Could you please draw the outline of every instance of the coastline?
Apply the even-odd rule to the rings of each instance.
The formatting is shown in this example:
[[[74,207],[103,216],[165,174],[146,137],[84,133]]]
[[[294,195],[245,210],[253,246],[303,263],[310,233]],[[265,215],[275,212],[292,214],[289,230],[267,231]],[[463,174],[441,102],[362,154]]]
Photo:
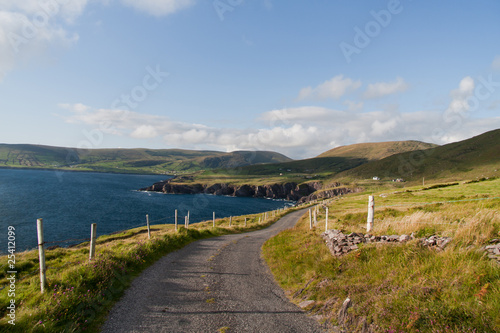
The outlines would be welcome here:
[[[175,176],[170,176],[165,174],[155,173],[149,173],[145,171],[141,172],[137,172],[131,171],[132,172],[118,171],[111,171],[87,170],[64,169],[60,168],[38,167],[28,167],[20,166],[22,167],[8,166],[0,166],[0,169],[21,170],[31,170],[54,171],[65,172],[86,173],[102,173],[113,174],[136,175],[150,175],[152,176],[157,175],[162,176],[173,177]]]

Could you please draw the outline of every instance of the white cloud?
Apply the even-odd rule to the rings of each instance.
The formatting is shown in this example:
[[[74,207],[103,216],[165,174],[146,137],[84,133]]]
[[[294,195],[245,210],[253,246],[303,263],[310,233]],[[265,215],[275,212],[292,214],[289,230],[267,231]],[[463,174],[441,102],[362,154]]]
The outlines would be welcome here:
[[[327,108],[310,106],[311,107],[302,107],[292,108],[278,109],[266,112],[261,115],[259,119],[262,121],[265,121],[274,125],[285,123],[293,121],[301,121],[305,120],[309,121],[320,120],[324,119],[327,115],[336,112]]]
[[[48,49],[73,46],[79,39],[78,33],[71,31],[78,27],[73,24],[84,12],[90,0],[0,0],[0,82],[6,74],[22,64],[32,62],[44,57]],[[130,0],[120,0],[123,4],[154,16],[163,16],[188,7],[194,4],[196,0],[144,0],[140,1]],[[108,2],[107,0],[98,0],[104,4]]]
[[[88,110],[89,108],[89,107],[85,105],[80,103],[72,104],[65,103],[62,103],[58,104],[59,107],[64,109],[69,110],[76,113],[82,113]]]
[[[300,90],[297,100],[311,99],[315,100],[334,99],[338,99],[348,93],[357,89],[361,86],[361,81],[355,81],[349,78],[344,78],[343,75],[337,75],[331,79],[324,82],[316,87],[313,88],[309,86]]]
[[[473,93],[475,86],[474,79],[469,76],[467,76],[460,81],[458,90],[452,90],[452,95],[464,96],[465,95],[470,95]]]
[[[499,55],[495,57],[494,61],[493,61],[491,66],[493,70],[495,70],[500,71],[500,55]]]
[[[259,119],[261,126],[254,128],[215,128],[200,124],[176,121],[163,116],[145,114],[126,110],[98,109],[81,104],[60,104],[62,108],[71,111],[64,119],[70,123],[84,125],[93,129],[100,129],[103,135],[111,135],[126,136],[137,140],[144,139],[160,139],[166,147],[193,149],[213,149],[225,151],[244,150],[268,150],[277,151],[294,158],[305,158],[312,157],[337,146],[355,143],[403,140],[417,140],[442,144],[464,139],[500,127],[500,117],[481,119],[464,118],[458,127],[447,118],[447,110],[437,110],[410,112],[401,112],[398,108],[390,107],[380,110],[368,112],[357,112],[333,110],[314,106],[273,110],[263,113]],[[464,98],[473,88],[468,77],[463,79],[457,89],[451,92],[452,99],[450,107],[460,98]]]
[[[158,133],[154,126],[150,125],[141,125],[135,129],[131,134],[131,137],[139,139],[147,139],[154,138],[158,136]]]
[[[408,85],[402,78],[398,77],[395,82],[380,82],[368,85],[368,87],[363,96],[368,99],[379,98],[384,96],[391,95],[397,93],[402,92],[408,89]]]
[[[454,114],[452,113],[459,114],[462,116],[469,110],[468,98],[473,95],[475,87],[474,81],[469,75],[460,81],[458,89],[453,90],[450,92],[450,96],[452,99],[445,113],[447,115]]]
[[[43,56],[48,48],[72,46],[78,39],[78,34],[69,32],[66,25],[74,21],[83,11],[88,0],[76,0],[61,4],[56,1],[47,1],[27,0],[23,1],[5,0],[0,3],[0,81],[10,71],[20,64],[29,62]]]
[[[147,13],[154,16],[163,16],[174,13],[178,11],[186,8],[192,6],[195,2],[195,0],[143,0],[139,1],[135,0],[120,0],[125,5]]]
[[[397,119],[393,118],[382,122],[378,120],[375,120],[371,127],[372,127],[372,134],[376,136],[380,136],[392,131],[397,127],[398,123]]]
[[[343,104],[347,106],[349,111],[355,112],[363,110],[364,102],[356,102],[348,100],[345,100]]]

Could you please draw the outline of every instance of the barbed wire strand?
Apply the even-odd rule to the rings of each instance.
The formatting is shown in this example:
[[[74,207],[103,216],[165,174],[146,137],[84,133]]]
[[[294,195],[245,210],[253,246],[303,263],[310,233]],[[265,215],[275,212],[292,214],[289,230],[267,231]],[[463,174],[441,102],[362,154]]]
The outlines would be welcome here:
[[[494,197],[490,198],[482,198],[470,199],[458,200],[440,201],[434,202],[414,203],[402,204],[396,205],[392,205],[378,206],[378,208],[397,207],[401,207],[419,205],[424,205],[441,204],[448,203],[467,202],[476,201],[500,199],[500,197]]]

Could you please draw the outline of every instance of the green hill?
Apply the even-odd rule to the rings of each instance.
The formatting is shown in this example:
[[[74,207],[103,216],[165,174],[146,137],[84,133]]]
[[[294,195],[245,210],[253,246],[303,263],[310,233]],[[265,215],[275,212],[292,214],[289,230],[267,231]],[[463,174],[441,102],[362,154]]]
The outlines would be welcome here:
[[[365,159],[370,161],[375,160],[379,160],[389,156],[410,151],[421,150],[437,147],[437,145],[418,141],[390,141],[392,142],[363,143],[337,147],[321,154],[317,157],[334,157],[357,158]]]
[[[465,179],[472,179],[478,177],[487,177],[498,176],[500,167],[500,128],[474,137],[469,139],[425,150],[420,150],[393,155],[377,161],[373,161],[341,173],[336,178],[366,179],[377,176],[385,180],[396,178],[402,178],[408,181],[420,181],[424,177],[428,179],[456,180]]]
[[[263,176],[267,175],[290,174],[294,174],[309,177],[320,174],[325,175],[330,175],[351,169],[374,160],[378,160],[397,153],[426,149],[437,146],[437,145],[415,141],[402,141],[400,142],[387,142],[356,144],[334,148],[314,158],[262,165],[251,165],[233,170],[221,170],[215,172],[231,174]]]
[[[240,167],[246,165],[292,161],[291,159],[281,154],[267,151],[237,151],[229,153],[214,151],[206,151],[171,149],[81,149],[23,144],[0,144],[0,167],[18,167],[60,169],[72,169],[86,171],[119,172],[175,173],[180,172],[192,172],[207,169]]]

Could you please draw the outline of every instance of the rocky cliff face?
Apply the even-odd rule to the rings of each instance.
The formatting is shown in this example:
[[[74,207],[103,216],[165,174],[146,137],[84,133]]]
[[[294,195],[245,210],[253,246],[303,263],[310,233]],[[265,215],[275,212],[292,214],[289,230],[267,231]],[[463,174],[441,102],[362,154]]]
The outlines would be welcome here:
[[[217,195],[223,195],[241,197],[252,197],[290,200],[303,202],[320,198],[328,197],[328,195],[339,195],[352,192],[349,188],[344,188],[320,192],[322,193],[314,197],[314,193],[323,187],[320,183],[314,182],[302,184],[290,183],[266,185],[233,185],[225,183],[217,183],[212,185],[200,184],[196,183],[192,184],[180,184],[172,182],[174,178],[168,180],[156,183],[149,187],[140,189],[143,191],[153,191],[174,194],[197,194],[201,193]]]
[[[306,196],[304,196],[298,200],[298,203],[302,203],[320,199],[329,198],[330,198],[343,195],[350,193],[358,193],[362,191],[362,189],[360,188],[354,188],[354,189],[346,187],[337,187],[335,188],[329,189],[321,191],[316,191]],[[340,186],[342,185],[338,183],[334,185],[336,186]]]

